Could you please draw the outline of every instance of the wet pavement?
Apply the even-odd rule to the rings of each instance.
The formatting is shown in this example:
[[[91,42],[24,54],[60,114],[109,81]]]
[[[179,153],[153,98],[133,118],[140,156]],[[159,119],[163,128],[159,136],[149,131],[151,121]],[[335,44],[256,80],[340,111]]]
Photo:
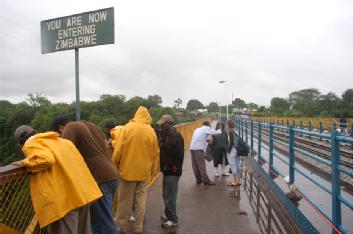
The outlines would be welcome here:
[[[179,219],[179,224],[176,228],[168,229],[161,228],[160,217],[163,213],[164,208],[162,196],[162,175],[158,178],[149,190],[147,204],[144,229],[144,233],[148,234],[171,233],[214,234],[253,233],[261,233],[259,227],[256,222],[256,218],[250,204],[251,204],[247,195],[244,190],[244,186],[238,187],[230,187],[226,185],[230,178],[225,176],[215,177],[213,173],[213,165],[207,162],[207,168],[209,177],[217,183],[213,186],[197,185],[192,171],[190,153],[188,150],[185,155],[183,174],[179,182],[179,190],[177,204],[177,212]]]

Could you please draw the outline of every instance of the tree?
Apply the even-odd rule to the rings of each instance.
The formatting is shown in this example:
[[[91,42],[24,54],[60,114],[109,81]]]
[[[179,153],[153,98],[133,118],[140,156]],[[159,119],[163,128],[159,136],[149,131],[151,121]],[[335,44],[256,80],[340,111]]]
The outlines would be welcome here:
[[[239,98],[235,98],[233,102],[232,100],[232,104],[235,108],[239,109],[242,109],[246,107],[246,105],[245,101]]]
[[[182,101],[179,97],[178,99],[174,100],[174,106],[175,108],[179,108],[182,103]]]
[[[340,99],[337,95],[332,92],[330,92],[325,95],[320,95],[318,103],[319,101],[320,116],[327,117],[333,116],[335,115],[335,111],[340,105]]]
[[[40,93],[36,93],[34,94],[30,93],[29,95],[28,93],[28,98],[26,100],[31,107],[37,108],[44,105],[49,105],[51,104],[49,100],[46,98],[44,94]]]
[[[283,98],[276,97],[271,99],[271,104],[270,108],[271,114],[273,114],[279,116],[283,116],[285,112],[289,110],[290,106],[290,103],[286,100]]]
[[[305,89],[298,91],[297,91],[290,93],[289,98],[289,102],[291,105],[292,109],[297,110],[303,113],[304,116],[311,116],[318,115],[320,110],[319,111],[318,101],[321,94],[317,89],[311,88],[309,89]]]
[[[152,106],[160,106],[162,103],[162,98],[158,95],[149,95],[147,98],[148,103]]]
[[[203,104],[198,100],[196,99],[192,99],[188,101],[186,109],[189,110],[193,110],[202,109],[204,108]]]
[[[218,112],[219,110],[219,106],[216,102],[212,102],[208,105],[207,109],[209,113],[214,112]]]

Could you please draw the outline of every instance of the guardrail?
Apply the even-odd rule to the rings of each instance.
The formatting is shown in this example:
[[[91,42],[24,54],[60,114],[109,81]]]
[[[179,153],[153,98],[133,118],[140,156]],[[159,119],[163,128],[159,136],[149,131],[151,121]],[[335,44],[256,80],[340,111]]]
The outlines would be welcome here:
[[[236,118],[235,123],[240,135],[250,146],[253,151],[257,153],[260,163],[267,163],[269,167],[269,174],[275,174],[286,178],[286,174],[279,169],[274,163],[275,158],[287,165],[289,173],[289,184],[292,185],[295,183],[295,175],[297,173],[304,177],[307,181],[313,184],[331,196],[332,209],[331,213],[326,212],[307,194],[303,192],[299,187],[295,189],[302,195],[328,220],[333,223],[333,232],[344,233],[348,232],[342,225],[342,218],[341,205],[343,204],[353,212],[353,203],[341,193],[341,179],[340,174],[343,173],[353,178],[353,170],[345,166],[340,163],[340,142],[353,144],[353,137],[342,136],[333,131],[329,134],[305,130],[292,126],[284,126],[273,123],[264,123],[246,119]],[[331,160],[322,159],[318,156],[297,147],[295,137],[299,135],[315,137],[329,140],[331,144]],[[295,159],[297,153],[328,166],[331,168],[331,186],[326,186],[322,183],[314,178],[311,174],[306,172],[299,167]],[[276,132],[273,130],[279,130],[288,132],[290,141],[286,142],[276,139]],[[274,149],[274,145],[285,147],[288,151],[288,158]],[[268,151],[268,155],[266,160],[264,150]],[[255,144],[257,144],[257,149],[255,149]],[[265,137],[266,143],[264,141]]]
[[[0,167],[0,205],[1,209],[0,216],[0,234],[16,234],[25,233],[27,234],[34,233],[38,234],[47,233],[46,228],[40,229],[37,224],[37,220],[32,205],[29,188],[29,179],[26,168],[9,165],[4,167]],[[194,130],[202,125],[203,120],[198,120],[198,121],[177,125],[175,126],[179,132],[183,135],[184,139],[185,149],[188,149],[190,144],[191,138]],[[154,164],[151,171],[151,177],[149,184],[151,185],[155,179],[159,176],[160,172],[159,157]],[[116,202],[116,198],[114,198],[114,204]]]
[[[269,123],[273,123],[277,125],[285,126],[287,127],[292,126],[311,131],[315,130],[320,132],[321,133],[325,131],[330,131],[338,129],[340,129],[340,123],[338,118],[305,118],[285,117],[251,117],[251,120],[259,122]],[[346,135],[350,134],[353,138],[353,118],[349,118],[345,120],[347,121],[346,125]]]

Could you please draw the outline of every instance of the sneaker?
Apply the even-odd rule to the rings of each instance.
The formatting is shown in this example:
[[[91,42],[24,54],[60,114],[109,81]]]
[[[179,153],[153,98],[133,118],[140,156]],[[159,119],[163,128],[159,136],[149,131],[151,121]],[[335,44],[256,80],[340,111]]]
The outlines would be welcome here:
[[[160,218],[160,220],[163,224],[164,223],[168,221],[168,218],[164,215],[163,214]]]
[[[134,216],[130,216],[129,222],[130,221],[131,222],[135,222],[135,220]]]
[[[225,172],[221,174],[223,175],[221,176],[229,176],[229,172]]]
[[[216,177],[219,177],[220,175],[217,171],[215,174]]]
[[[216,183],[211,181],[207,181],[209,182],[205,182],[204,185],[216,185]]]
[[[174,227],[178,225],[178,223],[168,220],[168,221],[162,224],[162,228],[170,228]]]

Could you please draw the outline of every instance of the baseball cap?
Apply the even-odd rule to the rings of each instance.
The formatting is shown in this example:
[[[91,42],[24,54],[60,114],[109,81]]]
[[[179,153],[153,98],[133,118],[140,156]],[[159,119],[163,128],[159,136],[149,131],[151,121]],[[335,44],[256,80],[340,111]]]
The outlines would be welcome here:
[[[157,123],[159,125],[161,125],[167,122],[172,123],[174,122],[174,120],[172,116],[170,115],[163,115]]]
[[[17,142],[20,142],[23,137],[28,134],[32,133],[34,130],[33,128],[27,125],[23,125],[19,127],[15,130],[14,135],[15,138]]]

